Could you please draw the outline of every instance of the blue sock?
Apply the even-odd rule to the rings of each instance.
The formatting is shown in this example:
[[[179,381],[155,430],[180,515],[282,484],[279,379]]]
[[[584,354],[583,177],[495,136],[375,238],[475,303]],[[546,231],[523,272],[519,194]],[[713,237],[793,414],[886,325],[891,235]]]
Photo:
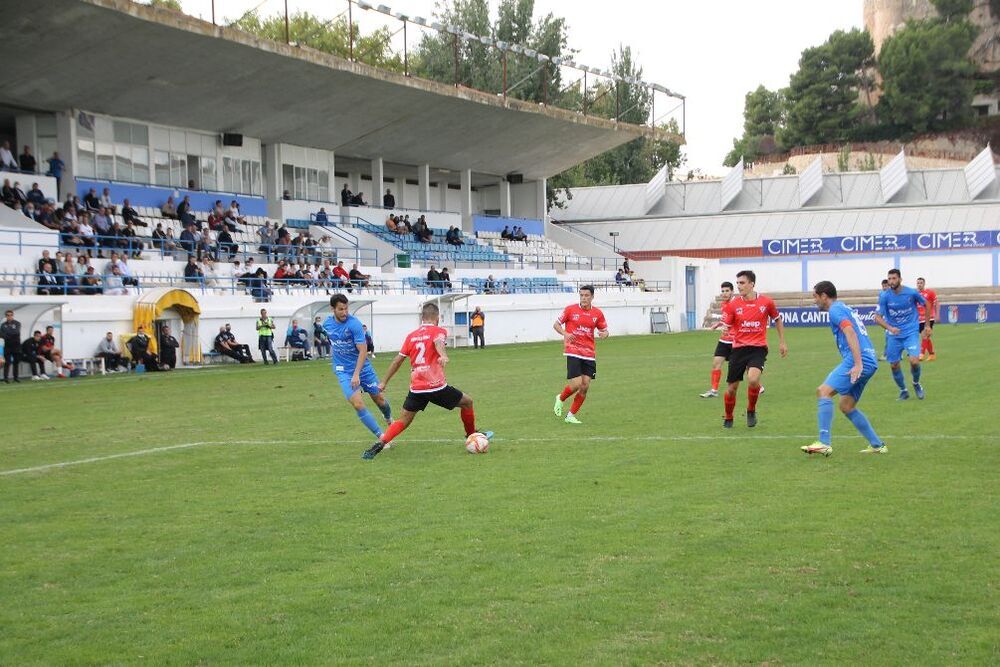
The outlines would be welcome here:
[[[917,364],[911,366],[912,379],[914,384],[919,384],[921,376],[922,368],[922,364]]]
[[[387,421],[387,422],[392,423],[391,406],[388,400],[386,398],[383,405],[378,407],[381,412]]]
[[[829,398],[818,398],[818,411],[819,441],[826,445],[831,445],[831,429],[834,412],[833,401]]]
[[[870,445],[877,447],[883,444],[875,432],[867,417],[858,409],[855,410],[845,415],[854,425],[857,429],[866,439]]]
[[[369,412],[367,408],[364,408],[357,412],[358,417],[363,424],[374,434],[379,437],[383,434],[377,423],[373,415]]]
[[[905,391],[906,389],[905,381],[903,373],[901,369],[897,367],[892,370],[892,376],[895,382],[901,391]]]

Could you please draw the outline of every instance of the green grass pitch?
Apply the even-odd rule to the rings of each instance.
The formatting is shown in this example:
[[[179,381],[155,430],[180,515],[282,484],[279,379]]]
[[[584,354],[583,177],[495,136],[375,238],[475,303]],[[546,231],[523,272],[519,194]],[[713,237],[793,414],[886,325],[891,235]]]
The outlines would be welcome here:
[[[599,373],[576,427],[552,416],[553,397],[564,385],[565,365],[558,344],[523,344],[453,352],[448,379],[474,397],[480,428],[497,431],[489,454],[467,455],[458,413],[429,407],[391,449],[369,463],[359,458],[372,439],[344,401],[326,363],[301,363],[0,386],[0,664],[485,664],[995,664],[1000,660],[998,579],[1000,462],[995,433],[998,326],[938,327],[938,361],[924,365],[927,400],[902,403],[884,363],[860,403],[892,450],[885,456],[861,456],[863,442],[843,415],[835,415],[833,457],[806,457],[798,448],[815,440],[815,388],[839,359],[828,330],[788,330],[790,357],[769,359],[757,429],[746,429],[742,389],[734,430],[722,431],[722,399],[702,400],[716,338],[711,332],[612,339],[598,343]],[[387,392],[398,411],[407,375],[401,372]],[[376,359],[381,374],[392,357]]]

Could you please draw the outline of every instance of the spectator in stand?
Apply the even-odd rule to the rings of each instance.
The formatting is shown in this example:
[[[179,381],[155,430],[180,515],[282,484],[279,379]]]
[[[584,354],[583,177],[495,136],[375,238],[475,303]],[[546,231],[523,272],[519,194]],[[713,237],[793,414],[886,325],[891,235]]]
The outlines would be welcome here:
[[[122,356],[121,351],[113,335],[109,330],[99,344],[97,353],[95,356],[104,360],[105,368],[107,372],[114,373],[127,366]]]
[[[225,254],[230,261],[234,258],[237,252],[237,245],[234,241],[229,230],[224,228],[218,234],[218,243],[217,258],[219,254]]]
[[[231,330],[231,326],[227,322],[224,326],[220,326],[220,332],[215,338],[215,349],[222,354],[230,357],[238,361],[242,364],[249,363],[255,363],[251,356],[250,351],[248,346],[244,344],[239,344]]]
[[[177,361],[177,350],[179,347],[179,343],[175,337],[171,334],[170,326],[164,323],[160,329],[158,344],[160,362],[162,370],[172,370],[176,367]]]
[[[83,202],[86,208],[90,211],[98,211],[101,207],[100,199],[97,194],[95,188],[90,188],[88,192],[83,198]]]
[[[348,271],[343,266],[344,262],[341,259],[334,268],[333,271],[334,280],[339,282],[339,287],[346,288],[348,292],[352,291],[350,275]]]
[[[33,381],[46,380],[51,378],[44,372],[46,357],[41,353],[42,339],[42,334],[40,330],[35,330],[32,336],[23,341],[21,345],[21,358],[29,364],[30,369]]]
[[[140,218],[136,210],[130,205],[130,200],[126,198],[123,201],[123,205],[121,213],[123,220],[126,224],[131,223],[136,226],[143,227],[148,227],[148,224]]]
[[[492,294],[496,293],[497,289],[497,284],[494,277],[491,273],[486,280],[484,284],[484,294]]]
[[[39,295],[57,295],[63,292],[60,282],[53,272],[52,264],[47,262],[43,265],[42,270],[37,276],[37,288],[36,293]]]
[[[413,232],[413,227],[409,219],[409,215],[407,213],[400,221],[398,217],[397,218],[398,223],[399,221],[400,231],[401,234],[409,234]]]
[[[184,270],[185,282],[200,284],[204,283],[204,274],[202,270],[198,265],[194,256],[190,255],[188,257],[188,262]]]
[[[315,221],[318,223],[328,223],[328,216],[325,208],[321,207],[319,211],[315,216]]]
[[[287,226],[283,225],[278,229],[277,233],[275,257],[282,256],[287,260],[291,260],[291,237],[289,232]]]
[[[192,212],[192,208],[189,195],[185,195],[181,203],[177,208],[177,217],[184,226],[191,225],[197,226],[196,221]]]
[[[125,286],[120,270],[117,266],[113,266],[110,274],[105,276],[103,293],[106,295],[128,295],[128,290]]]
[[[369,359],[375,359],[376,357],[375,348],[374,344],[373,339],[368,330],[366,325],[363,324],[362,326],[365,337],[365,339],[367,350],[367,355]]]
[[[61,178],[63,170],[65,166],[64,162],[59,157],[58,152],[53,152],[52,156],[47,161],[49,168],[46,174],[53,177],[57,180]]]
[[[349,273],[349,278],[354,285],[360,289],[368,286],[370,277],[370,274],[365,274],[361,272],[356,262],[352,267],[352,269]]]
[[[387,219],[385,225],[388,230],[393,233],[399,233],[399,227],[397,224],[395,215],[390,214]]]
[[[322,257],[332,257],[334,254],[334,247],[332,239],[329,235],[324,235],[320,240],[318,251]]]
[[[201,245],[207,258],[217,258],[218,247],[217,234],[210,227],[206,227],[202,232]]]
[[[623,261],[622,270],[626,275],[630,275],[632,272],[630,268],[629,262],[627,258]]]
[[[81,292],[79,288],[80,284],[77,276],[75,273],[75,266],[72,259],[64,259],[62,266],[55,265],[57,269],[56,274],[57,278],[63,285],[63,294],[79,295]]]
[[[61,223],[56,216],[56,210],[50,200],[43,204],[41,210],[36,218],[39,223],[48,228],[57,231],[61,229]]]
[[[628,281],[627,280],[622,269],[619,269],[615,277],[615,282],[620,286]]]
[[[157,356],[149,352],[150,339],[144,330],[144,326],[139,325],[136,335],[129,339],[126,344],[132,359],[132,365],[134,369],[141,363],[146,371],[157,371],[159,368]]]
[[[474,311],[470,317],[469,321],[470,325],[470,331],[472,335],[474,348],[485,348],[484,330],[485,320],[485,315],[480,307],[476,306]]]
[[[389,209],[393,209],[395,206],[395,199],[392,194],[390,189],[386,189],[385,195],[383,197],[383,207]]]
[[[174,219],[178,218],[177,208],[174,202],[173,196],[168,196],[167,200],[161,207],[161,215],[166,218]]]
[[[213,209],[209,214],[207,218],[207,224],[210,229],[217,231],[227,228],[224,217],[218,213],[216,209]]]
[[[88,256],[91,252],[90,249],[98,247],[94,229],[90,224],[90,215],[84,212],[80,214],[80,219],[79,223],[75,229],[78,233],[81,240],[81,245],[88,247]],[[99,251],[99,256],[102,256]]]
[[[14,181],[13,190],[15,201],[17,206],[22,207],[28,202],[27,195],[23,189],[18,181]]]
[[[429,287],[433,289],[437,289],[441,288],[441,274],[437,271],[435,266],[431,265],[426,276],[426,281]]]
[[[244,265],[244,276],[251,276],[255,275],[258,268],[255,262],[253,257],[248,257]]]
[[[41,273],[45,264],[50,264],[53,260],[49,250],[43,250],[41,258],[37,261],[37,272]]]
[[[86,295],[96,295],[102,293],[101,281],[100,277],[96,272],[94,266],[88,266],[85,275],[80,279],[81,287],[81,292]]]
[[[189,224],[190,225],[185,225],[184,231],[181,232],[179,243],[180,248],[187,252],[189,254],[193,254],[197,251],[200,260],[200,248],[197,247],[197,239],[194,232],[194,226]]]
[[[284,190],[282,195],[282,199],[288,201],[292,200],[292,196],[289,190],[285,189],[287,190]]]
[[[341,201],[341,205],[346,207],[352,205],[353,194],[349,189],[347,184],[345,183],[340,193]]]
[[[270,301],[273,294],[273,291],[268,284],[267,279],[267,274],[263,268],[258,268],[252,276],[245,280],[250,289],[251,294],[254,300],[260,302],[266,302]]]
[[[463,246],[464,243],[461,237],[461,232],[456,226],[451,226],[446,236],[446,242],[451,245],[459,246]]]
[[[139,239],[131,221],[128,221],[124,229],[120,231],[121,236],[127,241],[127,248],[132,258],[141,259],[141,255],[145,245],[143,241]]]
[[[316,315],[313,325],[313,345],[317,353],[318,358],[323,358],[331,355],[331,343],[329,337],[322,324],[322,317]]]
[[[37,213],[33,204],[29,202],[25,204],[22,210],[23,215],[24,215],[33,221],[37,222]]]
[[[105,208],[111,215],[117,214],[117,207],[112,200],[109,188],[104,187],[99,201],[101,206]]]
[[[18,163],[10,149],[10,145],[8,141],[3,141],[0,145],[0,169],[17,171],[19,167]]]
[[[165,243],[166,235],[163,229],[162,223],[157,223],[156,227],[153,231],[151,236],[152,238],[152,246],[155,248],[165,249]]]
[[[236,230],[235,224],[239,224],[246,225],[246,217],[242,214],[239,203],[234,199],[231,203],[230,208],[226,213],[226,217],[233,225],[231,230],[234,231]]]
[[[420,228],[419,235],[419,241],[426,243],[432,242],[434,234],[432,230],[428,227],[425,216],[421,215],[418,219],[418,224]]]
[[[512,234],[510,230],[509,226],[505,225],[504,229],[500,232],[500,238],[509,240],[512,239]]]
[[[265,254],[267,261],[271,261],[272,250],[277,238],[277,231],[272,225],[270,221],[266,221],[264,226],[257,228],[257,234],[260,239],[260,243],[259,250]]]
[[[527,240],[527,236],[522,227],[518,227],[517,232],[514,236],[514,239],[518,241],[522,241],[522,242]]]
[[[14,311],[9,309],[5,311],[5,319],[0,325],[0,337],[3,341],[3,356],[4,360],[3,371],[3,382],[9,384],[9,373],[13,369],[14,382],[19,384],[19,369],[21,346],[21,323],[14,318]]]
[[[443,267],[440,273],[441,286],[447,290],[452,290],[452,285],[448,269],[447,267]]]
[[[25,145],[22,153],[19,157],[20,168],[22,172],[32,173],[36,173],[36,159],[32,154],[29,146]]]
[[[367,202],[365,202],[364,197],[364,193],[359,191],[359,192],[353,195],[351,199],[351,206],[368,206]]]
[[[267,313],[266,309],[260,309],[260,316],[256,323],[256,330],[258,334],[258,347],[265,365],[268,363],[268,354],[270,354],[273,363],[276,365],[278,361],[273,345],[275,326],[273,319]]]
[[[285,346],[295,349],[302,350],[304,358],[308,360],[313,358],[310,351],[310,335],[305,329],[298,326],[298,321],[293,319],[286,333]]]
[[[41,206],[47,202],[44,194],[40,189],[38,183],[34,182],[31,187],[26,196],[27,202],[34,204],[36,208]]]

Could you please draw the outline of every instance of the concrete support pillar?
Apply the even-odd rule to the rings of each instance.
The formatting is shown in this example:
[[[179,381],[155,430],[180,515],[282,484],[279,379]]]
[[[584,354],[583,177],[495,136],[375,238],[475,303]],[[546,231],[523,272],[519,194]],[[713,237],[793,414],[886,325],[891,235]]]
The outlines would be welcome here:
[[[282,218],[282,209],[283,191],[287,189],[294,195],[294,183],[284,183],[282,169],[282,152],[280,144],[268,144],[263,146],[263,174],[265,190],[265,196],[267,203],[268,216],[277,219]]]
[[[429,210],[429,205],[430,193],[429,189],[430,185],[430,168],[428,164],[418,165],[417,171],[418,179],[418,208],[422,210]]]
[[[384,184],[384,172],[383,161],[380,157],[371,160],[372,190],[372,194],[369,203],[374,206],[382,206],[382,197],[385,191]]]
[[[447,200],[448,194],[448,184],[443,178],[438,184],[438,201],[437,210],[446,211],[448,206]]]
[[[407,205],[405,194],[406,184],[406,178],[403,176],[394,179],[392,187],[396,202],[397,208],[405,208]]]
[[[544,230],[548,231],[548,223],[546,191],[547,179],[539,179],[536,183],[536,200],[535,211],[536,217],[542,221]]]
[[[61,159],[64,163],[64,167],[59,185],[59,193],[60,199],[65,199],[67,193],[74,191],[75,184],[74,179],[76,175],[76,149],[77,143],[76,116],[73,110],[57,113],[56,123],[57,127],[57,150]]]
[[[462,230],[466,233],[472,233],[472,178],[471,169],[461,169],[461,191],[460,210],[462,218]]]
[[[500,215],[504,217],[511,217],[511,189],[510,184],[505,178],[501,178],[499,182],[499,203]]]
[[[12,143],[12,151],[16,158],[22,153],[25,145],[29,146],[36,160],[36,168],[40,173],[44,174],[48,166],[44,164],[43,160],[52,156],[50,155],[39,155],[37,134],[36,127],[36,116],[33,114],[22,114],[15,117],[15,127],[16,141]],[[22,184],[29,188],[31,184]]]

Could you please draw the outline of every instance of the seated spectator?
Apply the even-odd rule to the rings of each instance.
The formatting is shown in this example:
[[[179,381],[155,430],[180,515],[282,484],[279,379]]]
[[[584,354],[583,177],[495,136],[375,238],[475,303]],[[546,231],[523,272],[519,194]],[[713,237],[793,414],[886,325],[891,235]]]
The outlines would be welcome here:
[[[140,218],[136,210],[130,205],[130,200],[126,198],[124,200],[121,214],[124,222],[127,223],[131,222],[134,225],[140,227],[148,227],[148,224]]]
[[[158,345],[161,370],[172,370],[176,367],[177,359],[177,350],[179,347],[179,343],[176,338],[172,336],[169,324],[163,324],[160,330],[158,340]]]
[[[358,192],[352,196],[351,201],[351,206],[365,206],[369,205],[364,201],[364,192]]]
[[[226,219],[234,224],[246,224],[246,219],[241,212],[239,203],[234,199],[231,203],[230,208],[225,214]],[[235,226],[233,226],[231,230],[235,231]]]
[[[500,238],[509,240],[512,239],[512,234],[509,227],[506,224],[504,228],[500,234]]]
[[[81,289],[81,293],[87,295],[96,295],[102,293],[101,278],[96,272],[94,266],[88,266],[84,275],[80,280]]]
[[[292,200],[292,196],[289,190],[288,191],[287,189],[283,191],[282,198],[284,200]]]
[[[313,325],[313,345],[317,352],[318,358],[324,358],[324,356],[330,356],[332,348],[329,336],[323,326],[322,317],[316,315]]]
[[[83,198],[83,202],[86,208],[90,211],[98,211],[101,207],[101,203],[95,188],[90,188],[88,192]]]
[[[200,252],[201,252],[195,232],[193,223],[185,226],[184,231],[181,232],[179,243],[180,248],[190,254],[198,253],[198,257],[200,260]]]
[[[353,198],[353,193],[349,189],[347,184],[345,183],[340,193],[341,201],[341,206],[350,206]]]
[[[27,202],[34,204],[37,209],[46,203],[46,199],[43,192],[40,189],[37,182],[33,182],[31,188],[26,195]]]
[[[429,287],[436,289],[440,289],[442,287],[441,282],[441,274],[437,271],[435,266],[431,265],[428,271],[426,278]]]
[[[385,225],[388,230],[393,233],[399,233],[399,228],[397,224],[395,215],[390,214],[387,219]]]
[[[117,207],[111,199],[110,190],[109,188],[105,187],[99,200],[99,205],[107,210],[111,215],[117,214]]]
[[[178,219],[177,208],[174,202],[173,196],[168,196],[167,200],[161,207],[161,215],[166,218],[174,219]]]
[[[356,287],[361,288],[367,287],[369,283],[370,275],[362,273],[356,263],[355,263],[349,273],[350,280]]]
[[[23,189],[18,181],[15,181],[13,185],[13,190],[14,194],[15,202],[18,207],[22,207],[28,202],[27,195]]]
[[[333,269],[333,274],[334,286],[337,287],[346,288],[350,293],[351,289],[350,273],[343,267],[344,262],[341,259]]]
[[[114,373],[121,369],[127,368],[127,365],[122,356],[121,351],[113,335],[109,330],[99,344],[96,357],[103,359],[107,372]]]
[[[302,350],[305,359],[311,359],[310,346],[310,334],[305,329],[298,326],[298,321],[293,319],[286,333],[285,345],[291,348]]]
[[[250,277],[244,278],[244,282],[248,285],[251,295],[256,302],[267,302],[271,300],[273,293],[267,281],[267,274],[263,268],[258,268],[254,274]]]
[[[68,294],[77,295],[81,294],[78,278],[75,272],[75,265],[72,258],[66,258],[60,267],[57,262],[55,268],[57,269],[56,274],[57,279],[62,283],[63,287],[62,294]]]
[[[197,227],[198,225],[193,213],[193,209],[191,204],[189,195],[185,195],[181,203],[177,207],[177,217],[184,226],[190,225]]]
[[[386,189],[385,195],[383,197],[383,207],[389,209],[393,209],[395,206],[395,199],[392,194],[390,189]]]
[[[464,244],[461,237],[461,232],[456,226],[451,226],[446,236],[446,242],[451,245],[459,246],[463,246]]]
[[[22,210],[23,215],[24,215],[33,221],[37,221],[37,213],[33,204],[29,202],[30,203],[25,204]]]
[[[327,213],[323,207],[319,211],[315,216],[315,221],[318,223],[328,223],[328,217]]]
[[[155,371],[159,370],[159,366],[157,356],[149,352],[150,338],[146,334],[143,326],[139,326],[136,335],[129,339],[126,344],[132,359],[132,367],[135,368],[141,364],[148,371]]]
[[[190,255],[188,257],[188,262],[184,269],[185,282],[200,284],[204,283],[204,273],[198,265],[194,256]]]
[[[523,231],[523,227],[515,227],[516,231],[513,236],[514,240],[521,241],[527,241],[527,234]]]
[[[126,242],[126,249],[132,258],[141,259],[142,250],[145,246],[144,242],[140,240],[130,220],[124,228],[119,231],[120,235]]]
[[[49,168],[46,175],[54,177],[57,180],[61,178],[62,172],[65,166],[64,162],[59,157],[58,152],[53,152],[52,156],[47,161]]]
[[[19,157],[19,164],[22,172],[31,173],[36,173],[36,162],[35,157],[31,154],[31,150],[29,146],[25,145],[22,153]]]
[[[11,170],[17,171],[19,169],[19,165],[15,157],[11,151],[9,142],[5,140],[0,145],[0,169]]]
[[[331,236],[325,235],[321,238],[317,248],[319,254],[323,257],[332,257],[334,254],[334,247]]]
[[[151,234],[152,242],[152,247],[164,249],[164,242],[166,235],[163,229],[162,223],[157,223],[156,227]]]
[[[90,254],[90,248],[97,248],[97,241],[94,229],[90,224],[90,216],[86,213],[81,213],[79,223],[75,228],[79,236],[82,240],[81,245],[88,247],[88,254]]]
[[[229,230],[227,229],[222,229],[218,234],[218,255],[225,254],[230,261],[235,257],[238,247],[234,241]]]
[[[622,269],[619,269],[616,274],[615,279],[616,284],[620,285],[626,283],[627,279]]]
[[[46,359],[52,363],[59,377],[65,377],[67,370],[71,372],[75,369],[72,363],[64,361],[61,351],[55,347],[54,325],[47,326],[39,347],[39,351]]]
[[[36,293],[39,295],[55,295],[63,293],[61,282],[53,272],[52,264],[47,262],[43,264],[42,270],[37,277],[37,288]]]
[[[37,272],[41,273],[45,264],[51,264],[53,260],[49,250],[43,250],[41,258],[37,261]]]
[[[244,344],[239,344],[231,330],[229,323],[220,327],[219,334],[215,337],[214,346],[216,351],[224,355],[234,359],[242,364],[249,363],[254,363],[248,346]]]
[[[78,223],[65,221],[60,230],[60,241],[61,245],[79,249],[87,247],[80,232]]]
[[[56,210],[50,200],[43,204],[41,209],[36,218],[39,223],[48,228],[57,231],[61,229],[61,210],[57,218]]]
[[[484,284],[484,294],[492,294],[496,293],[497,289],[497,284],[494,277],[491,273],[486,280]]]
[[[444,289],[449,290],[452,288],[452,285],[449,273],[447,267],[443,267],[440,273],[440,277],[441,285]]]
[[[408,214],[403,217],[401,224],[401,229],[400,233],[404,234],[413,232],[413,227],[409,219],[409,215]]]
[[[43,344],[41,331],[35,330],[32,336],[28,338],[21,343],[21,360],[27,362],[30,368],[33,381],[46,380],[51,379],[45,372],[45,364],[46,358],[41,350]]]
[[[129,293],[122,278],[121,272],[118,266],[113,266],[110,274],[105,276],[103,293],[106,295],[126,295]]]

